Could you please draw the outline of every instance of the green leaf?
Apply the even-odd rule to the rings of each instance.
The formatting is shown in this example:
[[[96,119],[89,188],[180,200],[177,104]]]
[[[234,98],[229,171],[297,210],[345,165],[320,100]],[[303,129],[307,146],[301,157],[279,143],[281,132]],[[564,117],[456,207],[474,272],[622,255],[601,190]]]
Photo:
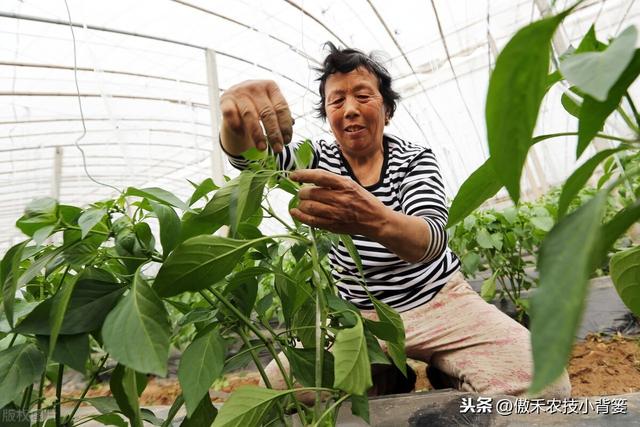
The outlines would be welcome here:
[[[56,200],[51,198],[45,197],[46,198],[35,199],[26,206],[24,215],[16,222],[16,226],[24,233],[29,236],[33,236],[36,231],[44,227],[56,224],[58,220],[57,212],[58,208],[58,204]]]
[[[572,173],[565,183],[558,201],[558,218],[562,218],[567,211],[571,202],[586,183],[593,173],[593,172],[600,163],[613,154],[622,150],[624,148],[615,148],[601,151],[588,160]]]
[[[92,420],[99,422],[104,425],[111,425],[119,427],[127,427],[128,425],[126,421],[119,415],[115,413],[109,413],[107,414],[103,414],[93,417]]]
[[[15,300],[14,311],[14,321],[19,322],[21,318],[27,315],[32,311],[38,306],[39,302],[28,302],[24,300]],[[14,328],[10,326],[4,309],[0,310],[0,332],[7,334],[13,332]]]
[[[609,91],[608,97],[603,101],[599,101],[587,95],[584,98],[580,112],[578,131],[577,157],[579,157],[591,141],[603,127],[607,118],[619,105],[623,96],[631,85],[636,79],[640,71],[640,49],[636,49],[631,61],[620,77]]]
[[[314,151],[310,140],[306,140],[296,147],[295,154],[295,161],[297,169],[304,169],[309,167],[313,158]]]
[[[563,93],[561,97],[561,103],[566,112],[575,117],[579,118],[581,106],[581,102],[574,100],[574,98],[566,93]]]
[[[194,414],[204,397],[208,397],[208,391],[213,381],[221,375],[224,366],[225,344],[218,331],[213,326],[209,326],[208,328],[199,333],[183,353],[178,370],[178,376],[187,410],[187,415],[190,417]]]
[[[315,372],[316,352],[316,348],[301,348],[285,347],[284,352],[290,364],[292,372],[295,378],[303,387],[315,387]],[[334,382],[334,356],[328,351],[323,349],[322,385],[322,387],[331,388]]]
[[[601,236],[596,245],[593,258],[594,264],[594,268],[601,264],[606,258],[609,250],[614,244],[619,237],[635,223],[640,219],[640,201],[636,201],[636,203],[620,211],[608,222],[602,226]]]
[[[90,351],[88,334],[79,334],[75,335],[60,335],[57,340],[55,347],[52,353],[52,359],[57,362],[68,366],[81,373],[85,373],[85,364],[89,356]],[[50,350],[50,339],[46,336],[37,336],[39,345],[48,353]]]
[[[163,189],[154,187],[150,188],[139,189],[132,187],[128,187],[124,194],[126,196],[136,196],[159,202],[165,204],[176,207],[184,211],[191,211],[191,208],[185,203],[173,194]]]
[[[580,43],[577,49],[572,53],[577,54],[586,52],[601,51],[605,49],[606,45],[597,40],[595,32],[595,24],[593,24],[583,38]]]
[[[490,302],[494,299],[496,292],[496,284],[497,272],[494,272],[491,276],[483,281],[481,288],[480,295],[485,301]]]
[[[519,30],[510,40],[497,58],[495,68],[490,79],[486,105],[486,123],[490,154],[493,164],[497,166],[494,170],[499,182],[505,185],[514,202],[518,203],[520,192],[520,179],[525,160],[532,141],[532,136],[541,102],[548,88],[547,83],[550,52],[550,41],[557,27],[570,10],[533,23]]]
[[[553,218],[549,216],[535,216],[530,218],[530,222],[538,229],[542,231],[546,232],[550,231],[553,227],[554,223]]]
[[[0,409],[17,397],[22,395],[24,388],[38,381],[45,368],[45,357],[35,344],[31,343],[25,343],[0,351]]]
[[[107,315],[115,305],[119,297],[126,291],[125,287],[118,285],[110,274],[103,270],[88,268],[83,273],[76,283],[60,330],[61,334],[70,335],[91,332],[100,327]],[[49,322],[53,298],[49,298],[40,304],[16,327],[16,331],[25,334],[49,335],[51,331]]]
[[[463,256],[461,260],[464,272],[467,274],[472,275],[476,272],[480,264],[481,260],[480,255],[475,252],[469,252]]]
[[[255,172],[248,170],[243,170],[238,177],[238,184],[232,189],[229,207],[230,225],[230,237],[237,237],[236,234],[241,218],[249,216],[243,211],[249,206],[254,206],[260,202],[256,203],[253,199],[259,198],[262,201],[262,192],[258,193],[251,193],[251,188],[254,178],[256,178]],[[252,199],[252,203],[248,201]]]
[[[487,159],[482,165],[467,178],[460,188],[452,203],[449,213],[447,228],[451,227],[467,217],[486,200],[492,197],[499,191],[502,186],[497,177],[494,171],[491,163],[491,159]]]
[[[267,150],[259,150],[255,147],[251,147],[251,148],[245,151],[240,154],[244,159],[251,161],[255,161],[265,159],[268,155],[268,154]]]
[[[618,253],[611,258],[610,265],[610,270],[611,278],[617,290],[620,297],[628,308],[637,316],[640,315],[640,245]]]
[[[202,399],[191,416],[185,417],[179,427],[193,427],[210,426],[215,419],[218,413],[217,409],[212,405],[208,392]]]
[[[105,347],[112,357],[121,363],[139,372],[150,373],[161,376],[165,376],[167,372],[167,363],[169,350],[170,326],[168,314],[161,300],[149,286],[138,270],[135,275],[132,287],[130,291],[107,316],[102,327],[102,335]]]
[[[32,239],[36,243],[36,247],[37,247],[41,246],[43,242],[47,239],[56,228],[57,224],[53,224],[39,229],[33,233]]]
[[[215,236],[196,236],[178,245],[169,256],[161,268],[154,282],[154,288],[159,295],[163,297],[174,296],[186,291],[197,291],[203,289],[220,281],[232,271],[242,256],[249,248],[264,240],[239,240]]]
[[[352,414],[361,418],[368,424],[370,424],[369,403],[368,396],[365,394],[361,395],[351,395],[350,399],[351,405],[351,410]]]
[[[372,385],[372,380],[370,366],[362,323],[358,316],[356,325],[351,328],[341,329],[337,332],[333,349],[334,359],[334,387],[351,394],[364,395]]]
[[[403,321],[398,312],[389,306],[370,295],[370,298],[373,304],[379,319],[379,323],[390,325],[393,329],[393,337],[382,337],[387,343],[387,350],[393,362],[406,377],[405,333]]]
[[[479,229],[476,236],[476,240],[480,247],[486,249],[490,249],[494,247],[492,238],[488,231],[484,228],[480,228],[482,229]]]
[[[280,391],[265,388],[249,387],[241,387],[236,390],[223,405],[218,414],[211,427],[244,427],[261,425],[260,422],[264,416],[271,408],[277,399],[291,392],[290,390]]]
[[[350,235],[341,234],[339,237],[340,240],[346,248],[349,254],[353,260],[357,267],[358,271],[360,275],[360,279],[364,280],[364,274],[362,262],[360,256],[356,247]]]
[[[583,92],[601,102],[607,99],[610,90],[630,63],[634,54],[637,32],[634,26],[630,26],[621,33],[604,51],[588,52],[574,54],[561,61],[559,65],[560,70],[564,77]]]
[[[64,245],[62,254],[65,261],[73,267],[81,267],[92,262],[98,253],[98,249],[108,237],[106,233],[106,226],[102,224],[96,224],[97,228],[106,234],[91,233],[87,238],[82,239],[80,230],[66,230],[64,233]]]
[[[158,219],[160,228],[160,239],[163,250],[163,256],[165,259],[180,241],[181,227],[180,220],[174,209],[168,206],[151,201],[150,202],[153,210]]]
[[[391,363],[386,355],[383,351],[378,340],[375,336],[370,330],[365,328],[365,337],[367,345],[367,350],[371,365],[378,364],[390,365]]]
[[[535,293],[532,299],[532,322],[531,326],[534,363],[534,378],[530,390],[532,394],[537,393],[560,376],[568,359],[585,301],[588,280],[593,267],[593,252],[599,239],[600,223],[607,196],[607,192],[599,192],[593,199],[559,222],[548,234],[541,246],[538,262],[538,269],[540,273],[539,291]]]
[[[204,207],[201,212],[191,215],[184,215],[182,223],[183,229],[182,240],[201,234],[211,234],[223,225],[230,225],[230,208],[232,195],[240,183],[241,175],[228,182],[214,194],[212,198]],[[250,217],[260,209],[261,198],[256,197],[252,197],[247,200],[239,221],[243,221]],[[252,194],[258,194],[262,195],[267,178],[262,176],[254,176],[249,191]]]
[[[111,374],[110,385],[110,389],[122,413],[130,420],[131,426],[138,427],[143,427],[138,397],[141,393],[140,387],[146,385],[146,378],[144,379],[136,372],[131,368],[118,364]]]
[[[86,210],[78,219],[78,225],[81,230],[81,238],[84,239],[87,235],[93,228],[96,225],[102,220],[107,213],[105,209],[100,209],[92,208]]]
[[[163,420],[159,418],[150,410],[146,408],[141,408],[140,411],[142,420],[151,424],[159,427],[163,425],[164,420]]]
[[[191,206],[203,197],[214,190],[218,190],[219,188],[213,181],[211,178],[207,178],[197,185],[193,184],[195,188],[195,190],[188,202],[189,206]]]
[[[155,239],[151,230],[150,226],[145,222],[138,222],[134,225],[133,229],[139,243],[144,248],[143,255],[145,252],[152,252],[155,248]]]
[[[24,241],[14,246],[9,249],[0,263],[0,285],[2,285],[3,309],[10,326],[13,327],[14,323],[14,306],[15,296],[18,285],[19,267],[23,251],[28,241]]]
[[[102,414],[108,414],[119,410],[118,405],[114,397],[109,396],[97,396],[99,397],[86,398],[82,401],[91,405]]]
[[[49,319],[51,325],[50,344],[48,357],[51,357],[56,346],[56,342],[58,338],[65,314],[67,310],[71,296],[79,275],[77,275],[67,281],[61,283],[60,288],[53,299]]]

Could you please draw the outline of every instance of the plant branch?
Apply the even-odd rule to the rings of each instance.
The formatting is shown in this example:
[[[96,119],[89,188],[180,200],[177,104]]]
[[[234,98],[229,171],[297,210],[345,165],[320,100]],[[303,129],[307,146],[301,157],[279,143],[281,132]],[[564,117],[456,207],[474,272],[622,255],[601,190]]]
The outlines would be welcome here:
[[[56,386],[56,395],[55,414],[56,426],[61,425],[61,414],[60,409],[61,403],[62,383],[64,371],[64,364],[60,363],[59,365],[57,381]]]
[[[267,207],[262,206],[262,209],[268,212],[271,217],[275,219],[279,222],[290,232],[291,232],[295,231],[292,227],[276,214],[271,205],[268,199],[265,198],[266,204],[267,202]]]
[[[637,126],[640,127],[640,115],[628,91],[625,94],[625,98],[626,98],[634,116]]]
[[[558,137],[567,136],[577,136],[579,132],[559,132],[561,133],[545,134],[536,136],[532,138],[532,142],[536,143],[544,140]],[[611,140],[631,144],[638,141],[623,138],[601,133],[599,133],[594,136],[603,139]]]
[[[340,406],[344,401],[350,397],[351,397],[351,394],[346,394],[340,398],[332,405],[326,410],[323,412],[314,425],[314,427],[320,426],[320,422],[323,418],[329,414],[331,414],[333,410]]]
[[[251,344],[243,328],[238,328],[238,334],[241,338],[244,344],[249,350],[249,352],[264,382],[267,387],[272,389],[273,387],[259,359],[254,350],[251,346]]]
[[[89,381],[85,387],[81,395],[74,406],[74,407],[70,414],[65,418],[70,421],[72,421],[74,416],[87,393],[95,381],[100,371],[103,367],[107,360],[109,356],[107,352],[103,357],[99,363],[99,364]]]
[[[42,405],[43,398],[44,384],[45,379],[46,369],[45,370],[42,374],[40,379],[39,390],[37,405],[36,418],[36,426],[40,426],[40,421]]]
[[[262,341],[278,366],[289,389],[293,389],[293,384],[276,351],[271,342],[265,338],[252,322],[236,307],[228,300],[216,289],[211,287],[207,289],[228,309],[236,316],[236,318],[243,322],[249,330],[254,333],[259,340]],[[304,426],[304,421],[303,410],[298,401],[294,397],[294,403],[298,412],[301,421]],[[212,302],[206,297],[203,291],[198,291],[208,302]]]
[[[636,134],[640,133],[640,130],[637,125],[633,123],[632,119],[629,116],[624,110],[621,106],[618,106],[616,110],[620,115],[629,128],[633,130]]]

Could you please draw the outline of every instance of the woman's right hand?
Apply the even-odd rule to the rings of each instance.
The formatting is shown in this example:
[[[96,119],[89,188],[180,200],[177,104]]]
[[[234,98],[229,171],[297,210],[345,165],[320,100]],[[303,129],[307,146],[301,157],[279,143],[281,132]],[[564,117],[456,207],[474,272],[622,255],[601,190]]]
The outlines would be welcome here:
[[[291,140],[293,133],[292,129],[293,119],[287,103],[275,82],[270,80],[253,80],[240,83],[229,88],[221,96],[220,103],[222,115],[221,138],[223,147],[229,154],[238,155],[254,146],[260,150],[265,150],[267,141],[277,153],[281,152],[284,144],[288,144]]]

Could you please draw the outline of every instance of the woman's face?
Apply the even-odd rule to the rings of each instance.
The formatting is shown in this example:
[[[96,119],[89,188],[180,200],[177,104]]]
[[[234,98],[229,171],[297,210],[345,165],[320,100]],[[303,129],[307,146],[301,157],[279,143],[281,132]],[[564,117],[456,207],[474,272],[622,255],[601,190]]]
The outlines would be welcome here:
[[[387,116],[382,96],[379,91],[377,77],[366,69],[359,67],[348,73],[334,73],[327,78],[325,86],[325,108],[332,131],[342,149],[346,154],[354,156],[362,155],[371,152],[375,152],[377,148],[382,147],[383,132]]]

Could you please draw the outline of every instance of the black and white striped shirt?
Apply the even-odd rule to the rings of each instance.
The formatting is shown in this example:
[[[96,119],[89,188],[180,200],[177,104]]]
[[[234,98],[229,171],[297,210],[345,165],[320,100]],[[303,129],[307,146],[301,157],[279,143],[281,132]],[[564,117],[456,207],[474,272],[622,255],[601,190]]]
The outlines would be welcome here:
[[[380,244],[360,235],[353,235],[352,239],[361,258],[367,287],[375,297],[402,313],[430,301],[460,267],[460,262],[456,255],[448,248],[445,228],[448,213],[446,205],[443,183],[434,154],[430,149],[385,134],[383,139],[384,145],[384,161],[379,183],[364,187],[387,206],[402,213],[424,218],[430,229],[432,238],[421,262],[411,263],[403,260]],[[362,309],[373,309],[371,303],[359,282],[360,275],[354,262],[345,246],[341,243],[331,248],[329,258],[340,295]],[[311,168],[317,168],[358,180],[336,144],[322,140],[312,143],[314,151]],[[294,152],[301,142],[291,142],[276,158],[281,169],[295,169]],[[248,162],[242,158],[229,156],[231,164],[238,169],[244,169]]]

